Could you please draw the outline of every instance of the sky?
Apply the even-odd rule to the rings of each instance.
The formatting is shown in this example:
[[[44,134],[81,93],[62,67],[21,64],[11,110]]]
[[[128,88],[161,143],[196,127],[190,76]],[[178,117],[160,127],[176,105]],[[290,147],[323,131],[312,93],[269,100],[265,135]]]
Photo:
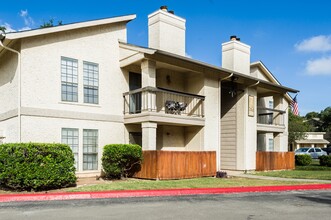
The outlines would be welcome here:
[[[300,90],[297,99],[299,106],[299,111],[302,116],[311,111],[320,112],[331,105],[331,0],[275,0],[271,1],[265,0],[238,0],[234,1],[228,0],[102,0],[87,1],[75,0],[67,1],[59,0],[55,1],[11,0],[1,4],[0,11],[0,26],[5,26],[7,31],[20,31],[38,28],[43,23],[53,19],[55,24],[60,20],[64,24],[131,14],[136,14],[137,18],[128,24],[128,42],[136,45],[147,46],[148,42],[147,15],[157,10],[160,6],[167,5],[170,10],[174,10],[175,14],[186,19],[186,54],[191,58],[215,65],[221,66],[221,44],[229,40],[231,34],[240,37],[242,42],[251,46],[251,62],[262,61],[282,85]]]

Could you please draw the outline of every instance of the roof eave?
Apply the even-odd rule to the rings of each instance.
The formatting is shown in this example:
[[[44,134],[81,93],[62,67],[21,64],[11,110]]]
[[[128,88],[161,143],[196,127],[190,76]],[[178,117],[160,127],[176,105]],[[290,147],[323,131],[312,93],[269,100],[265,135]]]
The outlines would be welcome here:
[[[32,37],[41,35],[48,34],[65,31],[72,30],[89,27],[111,24],[122,22],[128,22],[136,18],[136,15],[132,14],[134,15],[130,15],[115,17],[103,19],[81,22],[69,24],[56,26],[52,27],[35,29],[26,31],[9,33],[7,34],[6,39],[10,40],[14,40],[28,37]]]
[[[157,61],[160,60],[165,60],[171,64],[180,66],[185,68],[189,68],[193,71],[207,73],[205,72],[210,72],[218,74],[219,78],[221,79],[233,73],[233,75],[243,79],[249,86],[259,81],[258,87],[259,86],[263,88],[272,89],[280,93],[285,94],[288,92],[296,93],[300,91],[287,87],[277,84],[266,81],[250,76],[240,73],[229,70],[218,66],[216,66],[196,60],[183,56],[164,51],[151,48],[142,47],[130,44],[124,42],[120,42],[120,47],[126,47],[141,53],[144,53],[144,57],[148,59],[152,59]]]

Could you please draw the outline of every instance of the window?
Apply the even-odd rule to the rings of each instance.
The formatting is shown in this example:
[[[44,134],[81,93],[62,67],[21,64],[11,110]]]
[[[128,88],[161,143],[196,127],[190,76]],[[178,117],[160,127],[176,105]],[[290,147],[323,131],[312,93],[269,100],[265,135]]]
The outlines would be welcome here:
[[[272,109],[274,108],[273,103],[273,101],[271,99],[269,102],[269,108]]]
[[[86,129],[84,129],[83,132],[83,170],[97,170],[98,168],[98,130]]]
[[[274,140],[271,138],[269,138],[268,149],[268,151],[273,151],[274,149]]]
[[[77,171],[78,169],[78,165],[79,159],[78,161],[79,145],[79,131],[78,129],[70,128],[62,128],[61,138],[61,142],[70,146],[73,152],[75,160],[75,167]]]
[[[98,64],[96,64],[88,62],[84,62],[83,65],[84,71],[83,69],[84,74],[84,78],[83,76],[84,82],[84,103],[88,103],[97,104],[99,103],[98,99],[99,81],[99,69]]]
[[[69,58],[62,57],[61,60],[61,93],[62,101],[77,102],[78,102],[78,64],[77,60]]]

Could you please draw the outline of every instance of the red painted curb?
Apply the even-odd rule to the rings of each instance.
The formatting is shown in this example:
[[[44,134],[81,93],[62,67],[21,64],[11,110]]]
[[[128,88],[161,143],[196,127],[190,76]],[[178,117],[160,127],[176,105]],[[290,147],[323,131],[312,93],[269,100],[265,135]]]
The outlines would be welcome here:
[[[32,194],[4,194],[0,195],[0,202],[40,201],[53,200],[69,200],[86,199],[109,198],[117,198],[138,197],[173,196],[193,195],[210,194],[222,194],[239,193],[262,192],[288,191],[299,190],[314,190],[331,189],[331,184],[313,184],[309,185],[302,185],[280,186],[265,186],[243,187],[217,188],[178,189],[145,190],[127,190],[111,191],[89,192],[56,193]]]

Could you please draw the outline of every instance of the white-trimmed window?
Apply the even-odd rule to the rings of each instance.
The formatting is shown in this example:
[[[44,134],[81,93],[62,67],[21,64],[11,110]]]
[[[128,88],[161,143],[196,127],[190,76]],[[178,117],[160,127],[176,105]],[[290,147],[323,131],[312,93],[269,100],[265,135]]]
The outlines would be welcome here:
[[[268,151],[274,151],[274,140],[271,138],[269,138],[268,141]]]
[[[61,97],[62,101],[74,102],[78,102],[78,61],[75,59],[63,57],[61,57]]]
[[[99,68],[98,64],[93,63],[84,61],[83,64],[83,70],[84,74],[83,78],[84,84],[84,103],[88,103],[97,104],[99,103]]]
[[[73,152],[75,160],[75,167],[77,171],[79,168],[78,163],[79,165],[79,129],[73,128],[62,128],[61,137],[61,142],[70,146]]]
[[[273,100],[269,100],[269,108],[272,109],[274,108],[274,105]]]
[[[98,130],[92,129],[84,129],[83,132],[83,170],[97,170],[98,168]]]

